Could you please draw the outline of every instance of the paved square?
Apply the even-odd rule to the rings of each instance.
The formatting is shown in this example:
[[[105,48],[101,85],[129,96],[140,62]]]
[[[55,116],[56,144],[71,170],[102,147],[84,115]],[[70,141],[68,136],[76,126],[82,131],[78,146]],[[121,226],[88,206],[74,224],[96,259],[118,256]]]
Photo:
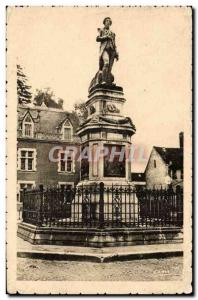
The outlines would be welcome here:
[[[52,280],[59,281],[63,280],[68,281],[141,281],[147,281],[154,280],[158,281],[173,280],[175,281],[182,280],[182,269],[183,271],[182,257],[172,257],[174,258],[158,259],[146,259],[120,262],[100,263],[69,261],[53,261],[22,258],[18,258],[17,277],[18,280]]]

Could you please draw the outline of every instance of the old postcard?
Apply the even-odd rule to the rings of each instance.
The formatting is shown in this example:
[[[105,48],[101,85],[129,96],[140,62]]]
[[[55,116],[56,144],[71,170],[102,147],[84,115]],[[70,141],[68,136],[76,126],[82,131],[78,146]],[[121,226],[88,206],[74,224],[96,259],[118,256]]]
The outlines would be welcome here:
[[[192,294],[192,106],[192,7],[12,7],[7,9],[7,40],[7,187],[7,293],[12,294],[154,294]]]

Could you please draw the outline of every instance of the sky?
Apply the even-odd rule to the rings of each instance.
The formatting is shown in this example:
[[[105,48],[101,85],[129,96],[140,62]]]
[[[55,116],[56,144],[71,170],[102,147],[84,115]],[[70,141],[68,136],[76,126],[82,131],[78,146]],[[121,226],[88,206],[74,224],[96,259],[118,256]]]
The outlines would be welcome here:
[[[8,10],[7,19],[8,49],[11,48],[17,63],[23,67],[33,91],[49,87],[54,91],[55,96],[64,99],[64,108],[72,111],[74,103],[87,100],[89,85],[98,68],[99,43],[96,43],[97,28],[101,28],[103,19],[107,16],[111,17],[113,23],[111,29],[116,35],[116,41],[120,59],[114,63],[113,72],[116,84],[123,87],[126,100],[124,109],[125,115],[130,117],[135,125],[137,130],[132,139],[135,149],[144,149],[144,160],[139,159],[141,150],[132,166],[133,171],[144,171],[148,157],[153,146],[172,147],[179,147],[179,131],[185,131],[191,111],[191,13],[190,8],[135,7],[131,8],[102,7],[98,8],[66,7],[53,8],[47,7],[19,7]]]

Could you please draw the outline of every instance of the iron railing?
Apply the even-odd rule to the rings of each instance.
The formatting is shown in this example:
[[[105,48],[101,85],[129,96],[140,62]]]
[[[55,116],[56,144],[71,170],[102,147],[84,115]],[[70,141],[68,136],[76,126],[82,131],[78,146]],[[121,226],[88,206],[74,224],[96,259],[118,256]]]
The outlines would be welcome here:
[[[23,197],[23,222],[46,227],[76,227],[99,228],[127,227],[130,228],[143,228],[175,226],[182,227],[183,223],[183,190],[178,188],[176,192],[171,189],[150,190],[146,189],[142,190],[136,190],[130,186],[104,186],[104,182],[98,185],[92,186],[84,186],[61,188],[34,189],[28,191],[24,190]]]

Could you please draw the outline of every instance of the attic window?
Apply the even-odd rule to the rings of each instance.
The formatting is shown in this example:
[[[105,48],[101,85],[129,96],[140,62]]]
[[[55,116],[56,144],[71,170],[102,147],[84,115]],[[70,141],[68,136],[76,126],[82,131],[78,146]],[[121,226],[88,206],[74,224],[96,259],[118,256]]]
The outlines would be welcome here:
[[[22,128],[23,136],[28,137],[33,137],[34,127],[34,123],[30,115],[28,113],[27,115],[24,119],[23,121]]]
[[[65,140],[70,141],[72,139],[73,133],[73,129],[71,124],[69,120],[68,119],[66,120],[65,121],[62,126],[62,139]]]

